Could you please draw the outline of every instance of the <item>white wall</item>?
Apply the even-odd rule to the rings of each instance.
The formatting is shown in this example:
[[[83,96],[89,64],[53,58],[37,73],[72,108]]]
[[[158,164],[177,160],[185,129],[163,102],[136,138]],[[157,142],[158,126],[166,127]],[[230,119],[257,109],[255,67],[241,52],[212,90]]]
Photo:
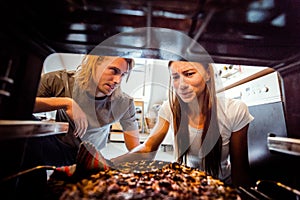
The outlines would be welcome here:
[[[145,59],[136,59],[136,65],[132,71],[129,78],[127,84],[124,80],[121,85],[123,91],[135,98],[144,100],[145,106],[144,108],[146,113],[154,104],[161,103],[167,99],[167,95],[169,80],[169,74],[167,66],[168,61],[163,60]]]
[[[60,53],[56,53],[49,55],[45,60],[43,66],[43,73],[47,73],[49,72],[63,69],[72,70],[76,69],[79,66],[84,55],[82,54],[78,54]]]
[[[160,104],[165,100],[168,98],[169,82],[169,73],[167,63],[168,65],[168,61],[160,60],[154,60],[152,68],[153,72],[153,75],[151,85],[151,97],[149,101],[149,109],[155,104]]]

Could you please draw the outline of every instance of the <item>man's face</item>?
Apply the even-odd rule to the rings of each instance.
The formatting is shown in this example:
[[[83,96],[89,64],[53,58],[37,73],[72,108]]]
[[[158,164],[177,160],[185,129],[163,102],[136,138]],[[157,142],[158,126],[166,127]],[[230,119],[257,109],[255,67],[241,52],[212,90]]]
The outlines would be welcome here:
[[[123,77],[128,73],[128,64],[124,58],[122,58],[110,57],[110,58],[97,62],[96,66],[97,68],[96,72],[97,76],[95,81],[98,82],[97,92],[96,93],[96,97],[99,97],[111,95],[116,88],[119,87]]]

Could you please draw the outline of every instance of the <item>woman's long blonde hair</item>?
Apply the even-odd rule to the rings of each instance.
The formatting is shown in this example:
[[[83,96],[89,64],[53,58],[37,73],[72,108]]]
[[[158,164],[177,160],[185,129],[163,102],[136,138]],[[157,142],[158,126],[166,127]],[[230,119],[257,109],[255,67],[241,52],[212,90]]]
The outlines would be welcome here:
[[[210,79],[206,84],[204,91],[204,101],[199,105],[203,105],[198,112],[205,114],[206,118],[205,119],[203,131],[201,139],[201,148],[206,148],[203,144],[204,140],[216,140],[217,137],[217,142],[213,144],[213,148],[208,150],[201,150],[208,153],[202,159],[202,166],[204,170],[208,173],[213,176],[218,177],[220,168],[221,156],[222,144],[222,140],[218,126],[217,110],[216,103],[216,99],[215,82],[213,70],[212,66],[209,64],[201,63],[202,65],[210,75]],[[177,157],[177,161],[180,163],[186,162],[186,155],[189,151],[190,143],[188,133],[189,133],[188,126],[189,126],[188,122],[187,103],[183,102],[174,91],[170,90],[169,97],[170,104],[173,116],[174,131],[175,141],[177,146],[176,151]],[[169,69],[173,61],[170,61],[168,65]],[[172,88],[171,85],[171,79],[170,82],[170,88]]]

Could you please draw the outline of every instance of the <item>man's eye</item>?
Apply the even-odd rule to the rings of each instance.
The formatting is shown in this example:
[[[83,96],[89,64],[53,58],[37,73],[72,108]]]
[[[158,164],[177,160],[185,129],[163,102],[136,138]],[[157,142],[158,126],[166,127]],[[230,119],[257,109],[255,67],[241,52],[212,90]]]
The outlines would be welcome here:
[[[172,76],[173,81],[174,80],[179,78],[179,76],[177,75],[173,75],[175,76]]]
[[[118,74],[119,72],[117,69],[113,68],[111,69],[113,74]]]

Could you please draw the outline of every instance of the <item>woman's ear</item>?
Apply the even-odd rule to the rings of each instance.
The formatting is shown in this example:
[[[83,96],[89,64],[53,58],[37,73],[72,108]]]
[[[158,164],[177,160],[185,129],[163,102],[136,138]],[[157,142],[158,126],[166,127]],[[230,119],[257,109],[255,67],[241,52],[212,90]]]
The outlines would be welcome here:
[[[212,65],[211,67],[210,63],[206,71],[205,80],[206,83],[210,82],[211,78],[211,74],[215,73],[213,71]]]
[[[205,82],[208,83],[209,82],[211,78],[209,73],[207,73],[205,77]]]

